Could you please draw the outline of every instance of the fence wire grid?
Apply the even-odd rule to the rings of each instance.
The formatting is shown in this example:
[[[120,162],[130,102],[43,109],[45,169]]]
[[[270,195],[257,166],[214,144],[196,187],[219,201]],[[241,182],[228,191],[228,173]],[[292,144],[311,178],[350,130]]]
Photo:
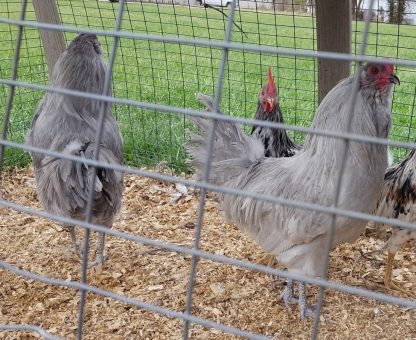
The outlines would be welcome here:
[[[71,277],[56,279],[31,270],[29,265],[7,263],[7,254],[1,254],[0,265],[3,274],[7,271],[36,282],[73,289],[79,297],[77,301],[76,326],[72,335],[78,339],[86,338],[83,328],[87,318],[95,317],[91,312],[87,313],[88,304],[87,293],[96,294],[132,307],[183,321],[180,334],[183,339],[191,338],[194,324],[215,330],[213,338],[225,338],[226,333],[249,339],[268,339],[275,335],[249,331],[238,325],[229,325],[196,315],[194,311],[194,293],[200,262],[204,260],[267,274],[299,280],[319,287],[318,312],[310,331],[313,339],[318,339],[321,312],[325,288],[410,308],[416,308],[416,302],[328,280],[326,275],[319,279],[266,267],[211,251],[200,250],[207,191],[228,193],[329,214],[360,219],[416,230],[414,224],[342,209],[252,193],[214,185],[208,182],[209,166],[202,181],[195,181],[184,175],[189,172],[182,143],[186,140],[185,129],[192,127],[188,116],[202,116],[210,119],[231,121],[249,126],[253,124],[271,127],[284,127],[296,141],[302,142],[306,132],[352,141],[390,145],[397,161],[410,149],[415,149],[413,116],[416,93],[414,40],[416,32],[412,25],[384,24],[379,0],[369,1],[369,8],[378,8],[372,16],[356,17],[353,23],[352,55],[316,51],[315,7],[309,2],[274,4],[252,1],[250,9],[235,0],[224,11],[225,15],[197,3],[165,4],[157,2],[56,1],[62,25],[37,23],[31,1],[6,0],[0,16],[0,32],[2,44],[0,71],[0,102],[3,107],[3,127],[1,140],[3,179],[8,176],[7,168],[25,166],[31,161],[27,152],[41,152],[47,155],[103,168],[119,170],[127,174],[198,188],[200,192],[192,246],[177,244],[136,234],[132,232],[106,228],[90,223],[90,215],[83,221],[76,221],[1,198],[0,204],[6,211],[15,210],[27,215],[83,227],[88,246],[89,231],[100,231],[116,238],[190,257],[184,301],[179,310],[113,291],[106,290],[87,283],[87,255],[82,260],[80,281],[74,281]],[[393,98],[393,127],[390,140],[308,128],[317,107],[317,58],[363,62],[385,60],[378,57],[389,57],[400,77],[401,86],[395,90]],[[103,100],[111,104],[124,138],[125,166],[101,163],[24,145],[24,138],[38,103],[46,91]],[[78,33],[89,32],[97,34],[111,70],[113,95],[97,95],[50,87],[47,67],[40,36],[40,28],[64,32],[66,41],[71,41]],[[258,91],[265,79],[266,69],[270,65],[275,75],[282,107],[287,124],[278,124],[250,119],[256,108]],[[0,332],[31,331],[46,339],[57,339],[58,328],[44,329],[40,320],[39,325],[0,324]],[[196,91],[214,95],[216,109],[220,108],[231,115],[202,112],[195,99]],[[168,174],[154,171],[162,161],[173,171]],[[411,16],[416,1],[408,1],[406,16]]]

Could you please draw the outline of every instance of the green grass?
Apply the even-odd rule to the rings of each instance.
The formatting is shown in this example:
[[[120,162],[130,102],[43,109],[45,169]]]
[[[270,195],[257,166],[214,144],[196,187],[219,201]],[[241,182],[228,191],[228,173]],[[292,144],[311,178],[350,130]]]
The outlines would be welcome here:
[[[118,97],[189,108],[201,108],[195,100],[195,93],[199,91],[209,94],[214,94],[222,51],[214,48],[122,39],[118,50],[113,78],[113,93]],[[271,66],[277,79],[281,104],[287,123],[305,126],[309,126],[316,108],[316,61],[312,59],[235,51],[230,51],[228,67],[224,76],[222,107],[225,112],[238,116],[252,117],[255,110],[258,91],[264,81],[267,65]],[[184,131],[190,122],[182,115],[144,110],[134,107],[116,105],[113,110],[122,128],[126,164],[134,166],[152,166],[164,160],[177,171],[186,170],[184,150],[181,146],[185,139]],[[133,32],[167,36],[223,40],[225,23],[221,14],[212,10],[195,7],[133,3],[129,3],[123,21],[123,30]],[[316,49],[316,40],[313,20],[309,17],[267,12],[241,11],[236,13],[236,20],[248,36],[234,29],[232,41],[271,46],[312,50]],[[371,55],[416,59],[415,43],[416,27],[373,23],[366,52]],[[110,2],[57,0],[63,25],[100,29],[112,29],[115,24],[116,7]],[[399,67],[397,73],[403,84],[395,90],[393,108],[394,116],[392,140],[415,140],[415,124],[413,117],[416,82],[414,70]],[[30,83],[48,84],[47,70],[38,30],[25,29],[19,68],[19,79]],[[19,143],[23,141],[38,102],[44,94],[40,91],[18,88],[14,100],[8,138]],[[0,51],[0,77],[10,78],[17,29],[0,23],[0,40],[2,44]],[[6,149],[6,166],[25,166],[30,160],[28,155],[16,149]],[[18,19],[21,1],[6,0],[5,11],[7,17]],[[353,51],[358,51],[363,23],[353,23]],[[112,42],[111,38],[100,37],[106,59]],[[9,89],[0,85],[0,104],[4,107]],[[33,9],[30,4],[26,20],[35,20]],[[291,134],[300,142],[304,139],[300,133]],[[405,151],[396,150],[395,155],[399,158]],[[73,38],[75,34],[66,34],[67,42]]]

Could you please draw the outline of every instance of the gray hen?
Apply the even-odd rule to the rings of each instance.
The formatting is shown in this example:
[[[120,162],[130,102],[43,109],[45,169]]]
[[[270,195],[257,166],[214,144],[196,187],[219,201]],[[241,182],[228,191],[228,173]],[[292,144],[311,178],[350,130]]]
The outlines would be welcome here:
[[[276,158],[264,158],[264,146],[257,140],[246,136],[237,124],[219,121],[215,132],[210,181],[225,186],[253,193],[274,197],[279,197],[329,206],[333,204],[341,160],[343,140],[310,134],[306,137],[303,149],[292,157]],[[331,215],[278,205],[241,196],[223,195],[221,205],[226,219],[244,231],[268,253],[272,254],[292,272],[316,277],[322,274],[325,256],[325,245],[328,229],[331,223]],[[351,142],[348,149],[342,188],[340,193],[339,208],[371,213],[374,209],[387,165],[387,150],[385,146],[355,142]],[[398,78],[394,75],[392,65],[371,65],[363,66],[360,72],[360,86],[352,118],[351,133],[387,138],[391,123],[390,103],[392,83],[398,83]],[[333,88],[319,106],[312,124],[313,128],[335,131],[346,131],[349,114],[349,100],[352,92],[354,77],[348,77]],[[194,159],[192,163],[198,175],[204,171],[208,142],[208,132],[212,123],[202,118],[192,118],[200,133],[193,134],[185,146]],[[365,228],[365,221],[337,217],[332,248],[341,243],[355,241]],[[313,310],[307,306],[304,282],[299,284],[299,302],[301,318],[313,315]],[[289,280],[281,297],[287,306],[295,301],[293,294],[293,282]]]
[[[92,159],[96,143],[95,138],[99,115],[105,105],[105,122],[99,155],[99,162],[122,164],[122,141],[118,124],[112,115],[111,106],[100,101],[48,92],[40,103],[27,136],[27,143],[36,147],[89,159]],[[92,179],[92,169],[85,164],[34,153],[32,154],[38,198],[48,212],[84,221],[89,191],[89,184]],[[104,89],[104,80],[107,67],[101,55],[101,48],[95,35],[82,34],[75,38],[57,60],[52,77],[52,86],[93,93],[102,94]],[[112,228],[115,213],[120,209],[123,189],[123,178],[122,173],[97,167],[95,184],[92,222]],[[99,234],[99,247],[96,260],[90,265],[104,263],[104,234]],[[67,225],[76,250],[80,252],[73,225]]]

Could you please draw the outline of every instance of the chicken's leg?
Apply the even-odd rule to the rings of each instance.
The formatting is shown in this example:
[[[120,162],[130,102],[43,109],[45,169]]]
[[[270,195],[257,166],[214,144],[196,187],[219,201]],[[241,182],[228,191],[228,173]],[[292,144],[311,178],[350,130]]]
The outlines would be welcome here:
[[[104,252],[105,240],[105,233],[98,232],[98,236],[99,234],[98,248],[96,257],[94,261],[87,266],[89,267],[93,267],[97,265],[103,265],[105,260]]]
[[[75,229],[74,226],[68,226],[67,228],[70,234],[72,242],[73,245],[77,254],[81,257],[82,257],[82,252],[79,244],[75,233]]]
[[[391,289],[397,290],[407,295],[409,295],[415,298],[416,298],[416,295],[413,294],[401,287],[395,282],[392,279],[392,273],[395,254],[395,252],[394,252],[389,249],[388,251],[388,255],[386,265],[385,273],[384,278],[384,282],[385,286]]]
[[[315,308],[314,306],[308,305],[307,301],[306,288],[306,284],[303,282],[299,282],[299,301],[298,299],[301,320],[302,319],[308,318],[310,317],[311,318],[315,317],[315,312],[316,314]]]

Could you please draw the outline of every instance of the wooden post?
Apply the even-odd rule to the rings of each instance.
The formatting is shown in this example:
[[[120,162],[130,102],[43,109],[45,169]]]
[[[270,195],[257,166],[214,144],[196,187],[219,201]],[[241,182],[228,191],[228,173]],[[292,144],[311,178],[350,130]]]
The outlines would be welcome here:
[[[51,77],[54,66],[57,60],[61,53],[65,50],[66,46],[64,37],[64,33],[59,31],[47,30],[41,29],[41,37],[44,50],[48,66],[49,77]],[[38,22],[54,24],[61,24],[56,2],[55,0],[32,0],[36,16]]]
[[[316,15],[317,37],[317,43],[318,51],[326,51],[347,53],[351,53],[351,0],[316,0]],[[318,99],[319,104],[329,91],[342,79],[350,75],[350,62],[337,61],[322,59],[318,59]]]

